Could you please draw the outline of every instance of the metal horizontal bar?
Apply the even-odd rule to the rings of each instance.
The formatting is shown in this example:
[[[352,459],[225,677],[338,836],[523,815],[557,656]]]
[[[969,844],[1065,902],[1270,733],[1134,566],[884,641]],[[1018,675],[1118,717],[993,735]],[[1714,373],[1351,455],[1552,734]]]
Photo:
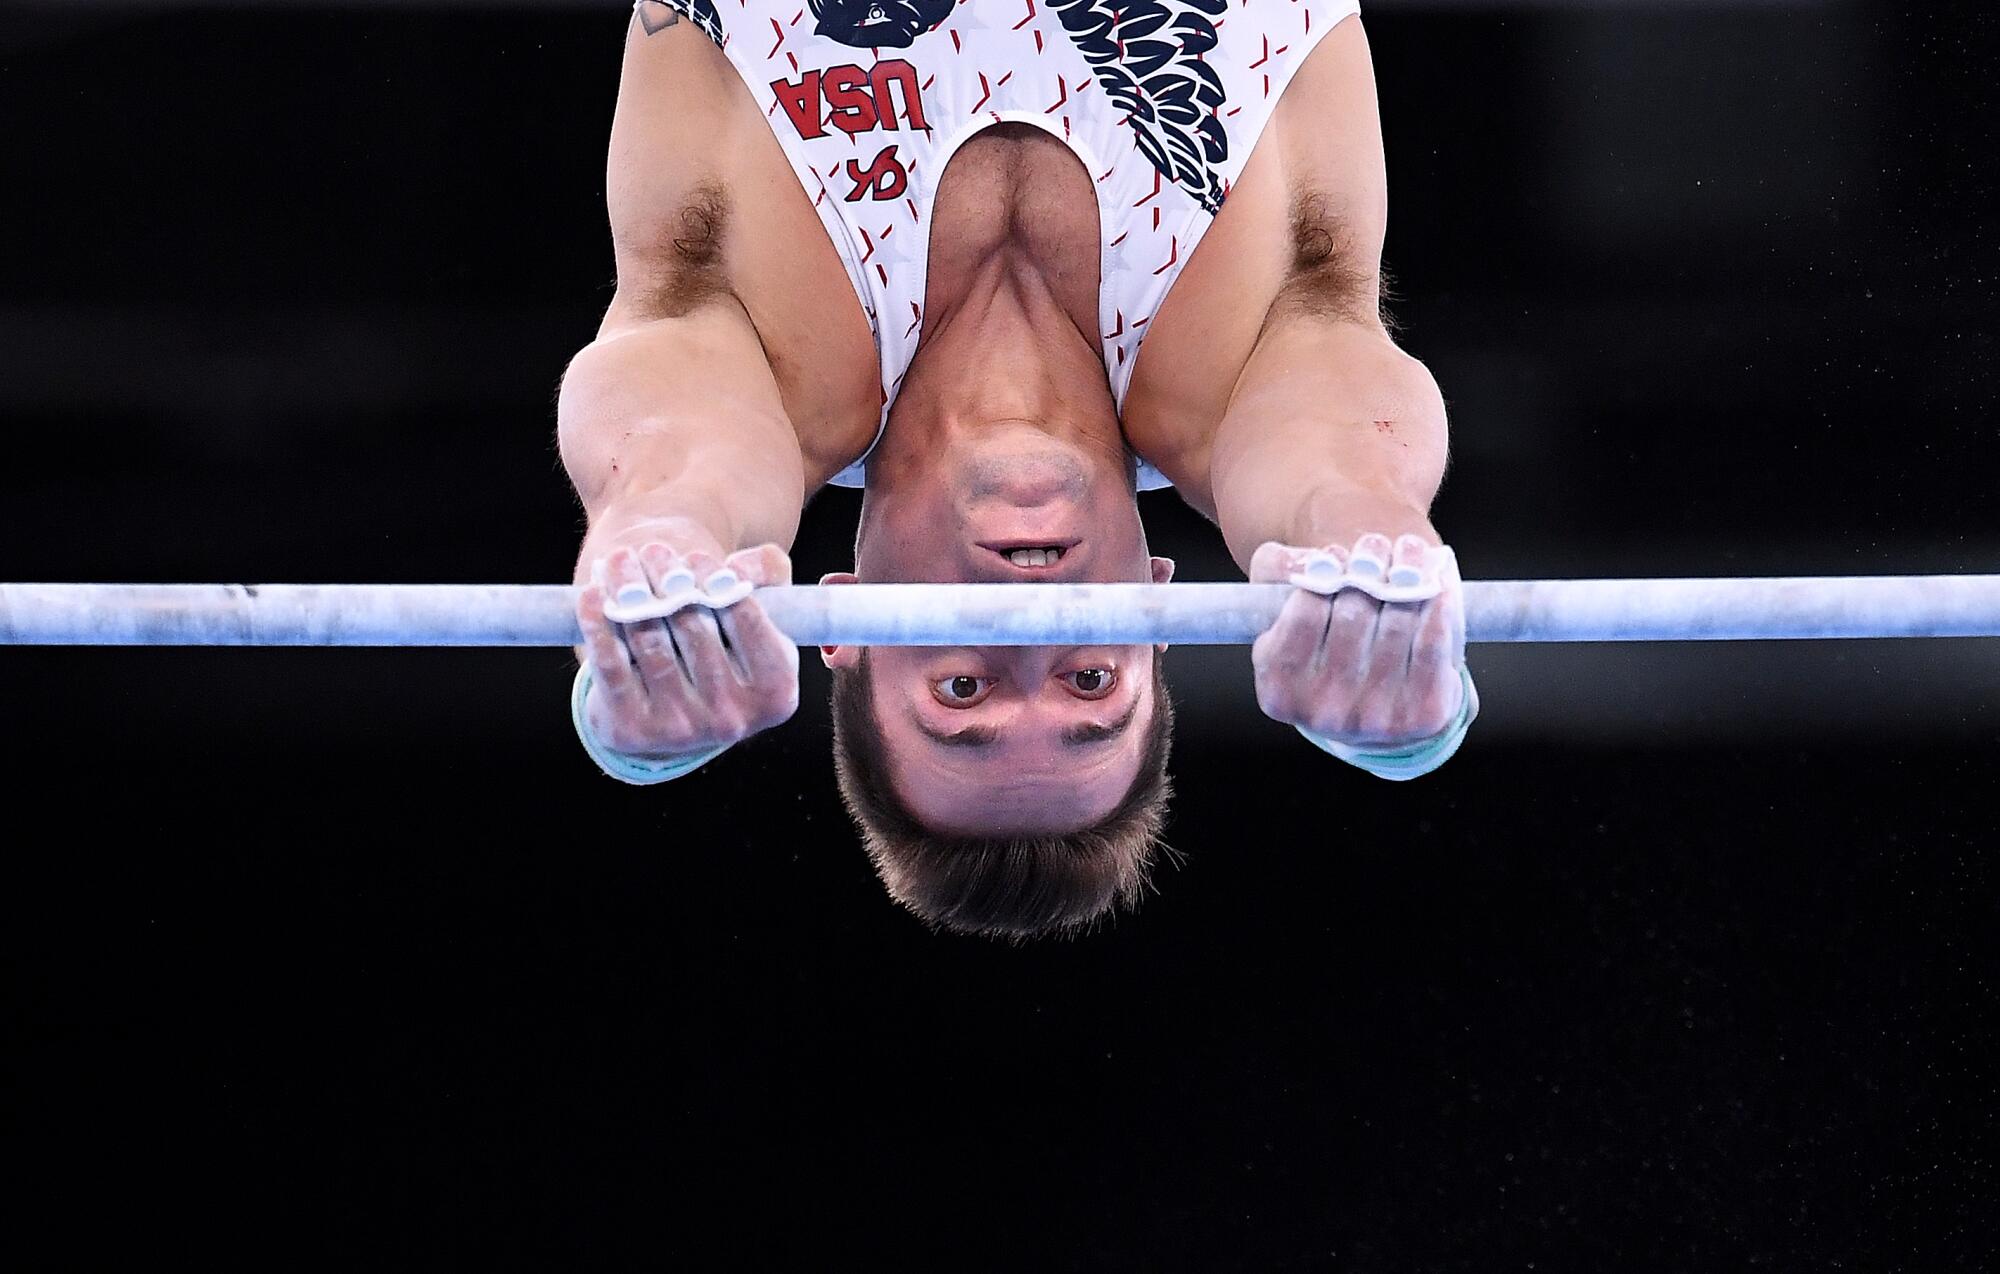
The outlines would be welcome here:
[[[0,645],[561,646],[577,643],[573,588],[565,585],[394,585],[74,584],[0,583]],[[1645,641],[2000,636],[2000,575],[1476,581],[1465,584],[1470,642]],[[1272,624],[1293,589],[1282,584],[864,584],[767,588],[754,595],[780,629],[800,645],[1247,644]]]

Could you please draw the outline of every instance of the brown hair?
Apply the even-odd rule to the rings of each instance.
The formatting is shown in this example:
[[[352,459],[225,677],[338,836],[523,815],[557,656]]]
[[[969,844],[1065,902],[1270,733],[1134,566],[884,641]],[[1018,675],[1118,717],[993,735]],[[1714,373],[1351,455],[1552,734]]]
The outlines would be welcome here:
[[[985,837],[935,833],[921,824],[895,790],[879,726],[874,715],[866,650],[855,669],[834,671],[832,698],[836,778],[871,860],[892,898],[936,929],[1014,940],[1083,931],[1109,912],[1134,909],[1148,882],[1172,787],[1166,769],[1172,739],[1173,710],[1156,649],[1154,657],[1154,703],[1135,780],[1117,806],[1098,823],[1066,834]]]

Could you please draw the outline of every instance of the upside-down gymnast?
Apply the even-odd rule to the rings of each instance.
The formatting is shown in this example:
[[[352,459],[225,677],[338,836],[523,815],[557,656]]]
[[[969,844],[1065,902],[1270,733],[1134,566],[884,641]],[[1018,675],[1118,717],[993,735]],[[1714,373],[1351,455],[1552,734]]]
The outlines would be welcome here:
[[[639,0],[628,36],[606,182],[619,283],[598,335],[568,366],[558,408],[561,454],[589,518],[576,569],[581,662],[572,707],[585,748],[612,776],[647,783],[682,775],[796,710],[798,653],[750,600],[622,625],[606,618],[607,602],[653,597],[676,568],[784,584],[803,504],[826,483],[865,487],[853,569],[821,582],[1168,581],[1174,564],[1150,553],[1134,492],[1169,485],[1215,525],[1251,580],[1287,581],[1315,551],[1359,578],[1415,574],[1437,592],[1426,602],[1383,603],[1359,588],[1296,592],[1252,651],[1259,706],[1346,762],[1389,779],[1428,773],[1455,751],[1478,704],[1464,665],[1464,609],[1456,563],[1427,516],[1446,467],[1446,408],[1432,375],[1393,343],[1380,306],[1386,182],[1370,55],[1354,0],[814,0]],[[1076,929],[1139,896],[1164,821],[1172,714],[1155,647],[821,648],[832,674],[837,781],[875,867],[893,898],[941,928],[1009,937]]]

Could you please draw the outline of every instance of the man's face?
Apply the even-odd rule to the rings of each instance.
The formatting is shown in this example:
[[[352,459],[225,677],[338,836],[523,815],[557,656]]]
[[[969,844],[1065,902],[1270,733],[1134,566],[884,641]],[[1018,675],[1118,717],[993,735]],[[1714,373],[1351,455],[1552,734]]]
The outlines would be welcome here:
[[[1139,645],[1059,647],[875,647],[868,652],[872,716],[881,733],[895,787],[913,815],[936,831],[964,835],[1062,833],[1093,824],[1109,814],[1133,785],[1155,703],[1154,650]],[[942,483],[885,516],[868,519],[859,564],[869,582],[1168,582],[1174,565],[1165,558],[1149,558],[1130,486],[1093,490],[1106,466],[1084,464],[1024,432],[1016,447],[997,437],[949,483]],[[853,667],[861,657],[857,648],[826,648],[830,667]],[[857,575],[826,575],[822,584],[856,582]]]
[[[964,835],[1060,833],[1100,822],[1132,787],[1154,703],[1153,652],[1146,646],[877,648],[870,652],[872,711],[888,751],[893,782],[913,816],[936,831]]]

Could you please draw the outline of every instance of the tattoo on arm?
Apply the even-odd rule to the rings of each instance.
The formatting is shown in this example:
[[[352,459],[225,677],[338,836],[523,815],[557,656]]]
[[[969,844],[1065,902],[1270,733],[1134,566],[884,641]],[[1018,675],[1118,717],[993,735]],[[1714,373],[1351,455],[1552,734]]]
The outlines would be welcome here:
[[[646,35],[650,36],[678,24],[681,16],[663,0],[639,0],[635,5],[635,12]]]

